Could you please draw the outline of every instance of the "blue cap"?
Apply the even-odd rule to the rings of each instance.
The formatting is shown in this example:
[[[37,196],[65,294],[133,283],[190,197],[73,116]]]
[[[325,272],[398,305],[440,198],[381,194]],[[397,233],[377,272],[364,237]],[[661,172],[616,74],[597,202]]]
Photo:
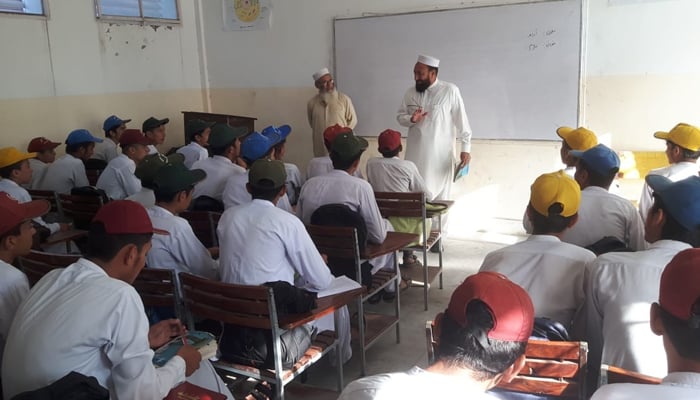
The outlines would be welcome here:
[[[700,229],[700,176],[691,176],[680,181],[674,182],[664,176],[656,175],[648,175],[645,179],[650,188],[654,191],[654,195],[659,197],[664,205],[664,210],[668,213],[681,225],[690,231]]]
[[[104,122],[103,125],[103,129],[106,133],[107,132],[121,125],[121,124],[125,124],[131,121],[131,119],[127,119],[123,120],[118,117],[114,115],[110,115]]]
[[[241,156],[247,160],[254,161],[261,158],[270,151],[275,144],[279,143],[281,137],[276,133],[270,132],[266,135],[257,132],[253,132],[244,139],[241,144]]]
[[[68,145],[73,145],[83,143],[88,143],[90,142],[99,143],[103,142],[103,139],[94,137],[88,130],[84,129],[78,129],[71,131],[65,142]]]
[[[620,166],[620,160],[615,151],[602,144],[599,144],[585,151],[579,151],[573,150],[569,152],[570,155],[576,158],[583,160],[589,169],[603,176],[607,176],[613,173],[617,173]]]
[[[264,136],[266,136],[271,133],[277,134],[280,138],[280,142],[285,140],[291,132],[291,127],[288,125],[284,125],[277,127],[271,125],[263,129],[261,132]]]

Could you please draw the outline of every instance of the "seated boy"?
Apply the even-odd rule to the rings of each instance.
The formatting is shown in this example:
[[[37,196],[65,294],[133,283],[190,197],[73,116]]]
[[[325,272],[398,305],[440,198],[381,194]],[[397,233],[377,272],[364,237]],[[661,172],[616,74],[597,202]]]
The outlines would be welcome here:
[[[149,155],[160,153],[159,152],[156,146],[162,145],[164,143],[166,136],[166,130],[165,125],[169,123],[169,118],[159,119],[151,116],[142,123],[142,130],[144,135],[150,139],[152,143],[148,147]]]
[[[287,195],[292,206],[297,204],[299,193],[304,182],[304,178],[299,169],[295,164],[284,162],[286,174],[287,174],[287,181],[285,184],[287,188]],[[278,134],[281,138],[280,142],[275,145],[273,150],[272,159],[282,161],[286,154],[286,140],[291,132],[291,127],[288,125],[283,125],[279,127],[269,126],[262,130],[261,132],[264,136],[273,133]]]
[[[310,160],[307,169],[306,180],[310,179],[316,176],[323,175],[333,170],[333,164],[328,154],[324,156],[316,157]],[[338,123],[325,129],[323,133],[323,141],[329,154],[330,154],[332,143],[336,136],[343,133],[353,133],[352,129],[348,127],[341,127]],[[361,171],[358,169],[352,173],[355,177],[363,178]]]
[[[231,127],[226,124],[216,124],[211,130],[209,138],[209,149],[210,157],[203,160],[196,161],[192,166],[193,169],[200,169],[206,172],[206,178],[195,186],[193,196],[194,200],[201,196],[208,196],[221,202],[224,189],[228,178],[233,175],[245,173],[245,169],[236,163],[240,153],[241,143],[240,139],[246,134],[246,128],[235,128]]]
[[[119,141],[122,153],[110,161],[105,169],[101,174],[95,186],[103,190],[111,200],[120,200],[138,193],[141,189],[141,182],[135,175],[136,165],[140,163],[148,154],[148,150],[147,146],[151,143],[150,139],[144,136],[142,132],[136,129],[127,129],[120,137]]]
[[[166,157],[160,153],[155,153],[147,156],[137,165],[134,174],[141,182],[142,187],[139,192],[125,199],[135,201],[147,208],[154,206],[156,201],[153,189],[155,186],[155,175],[160,168],[166,165],[184,162],[184,156],[178,153],[174,153]]]
[[[66,139],[66,154],[58,159],[48,167],[41,185],[41,190],[50,190],[64,194],[70,194],[71,190],[76,187],[90,186],[86,173],[84,162],[90,158],[94,151],[95,143],[100,143],[104,140],[95,137],[88,131],[84,129],[78,129],[71,132]]]
[[[30,158],[29,161],[32,172],[32,178],[30,184],[26,187],[29,189],[40,189],[42,180],[45,174],[47,166],[54,162],[56,157],[55,147],[59,147],[60,143],[51,141],[43,137],[38,137],[31,140],[28,146],[27,152],[32,153],[37,153],[36,158]]]
[[[572,177],[574,176],[577,160],[569,155],[571,151],[585,151],[597,145],[598,141],[595,133],[583,127],[573,128],[562,126],[556,130],[557,135],[562,139],[560,154],[561,160],[566,166],[564,170],[566,174]]]
[[[132,120],[130,119],[124,120],[114,115],[110,115],[103,123],[103,129],[105,133],[106,140],[99,142],[101,144],[95,148],[94,154],[92,154],[92,158],[101,160],[107,163],[118,156],[119,154],[117,146],[122,133],[127,129],[126,124]]]
[[[186,129],[185,129],[188,140],[188,144],[178,149],[177,152],[183,154],[185,158],[184,164],[189,168],[197,161],[206,159],[209,156],[207,148],[211,128],[215,123],[205,121],[198,119],[187,121]]]

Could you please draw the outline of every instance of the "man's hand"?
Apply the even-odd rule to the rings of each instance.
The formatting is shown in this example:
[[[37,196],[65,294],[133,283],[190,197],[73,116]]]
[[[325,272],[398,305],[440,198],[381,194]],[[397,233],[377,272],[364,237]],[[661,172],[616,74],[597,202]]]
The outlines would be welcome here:
[[[186,327],[177,319],[167,319],[169,320],[164,320],[150,327],[148,335],[149,344],[151,348],[156,348],[160,347],[169,341],[172,337],[186,334]]]
[[[469,164],[471,160],[471,157],[469,152],[461,152],[460,155],[460,162],[459,169],[460,169]]]
[[[422,108],[419,108],[415,111],[414,111],[411,117],[410,121],[413,123],[417,123],[423,120],[428,113],[427,112],[423,112]]]
[[[185,375],[188,377],[192,375],[199,367],[202,359],[201,355],[198,350],[194,347],[190,345],[183,345],[179,350],[176,355],[182,357],[186,364],[186,368]]]

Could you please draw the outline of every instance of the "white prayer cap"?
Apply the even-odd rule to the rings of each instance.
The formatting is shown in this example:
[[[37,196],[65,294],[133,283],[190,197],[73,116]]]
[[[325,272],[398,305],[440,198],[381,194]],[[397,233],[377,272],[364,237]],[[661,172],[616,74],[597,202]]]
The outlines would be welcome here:
[[[330,74],[329,69],[327,68],[322,68],[322,69],[313,74],[314,83],[315,82],[319,80],[319,79],[325,75]]]
[[[439,66],[440,60],[434,57],[427,55],[419,55],[418,58],[417,62],[420,63],[424,64],[430,67],[438,68]]]

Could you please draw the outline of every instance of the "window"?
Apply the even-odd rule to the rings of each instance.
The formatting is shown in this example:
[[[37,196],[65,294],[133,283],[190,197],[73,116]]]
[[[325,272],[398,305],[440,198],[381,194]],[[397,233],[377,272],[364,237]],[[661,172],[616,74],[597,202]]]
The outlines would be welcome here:
[[[96,12],[96,16],[101,19],[113,19],[146,21],[153,20],[175,21],[179,20],[177,0],[95,0]]]
[[[41,0],[0,0],[0,12],[5,13],[12,13],[34,15],[45,15],[43,1]]]

